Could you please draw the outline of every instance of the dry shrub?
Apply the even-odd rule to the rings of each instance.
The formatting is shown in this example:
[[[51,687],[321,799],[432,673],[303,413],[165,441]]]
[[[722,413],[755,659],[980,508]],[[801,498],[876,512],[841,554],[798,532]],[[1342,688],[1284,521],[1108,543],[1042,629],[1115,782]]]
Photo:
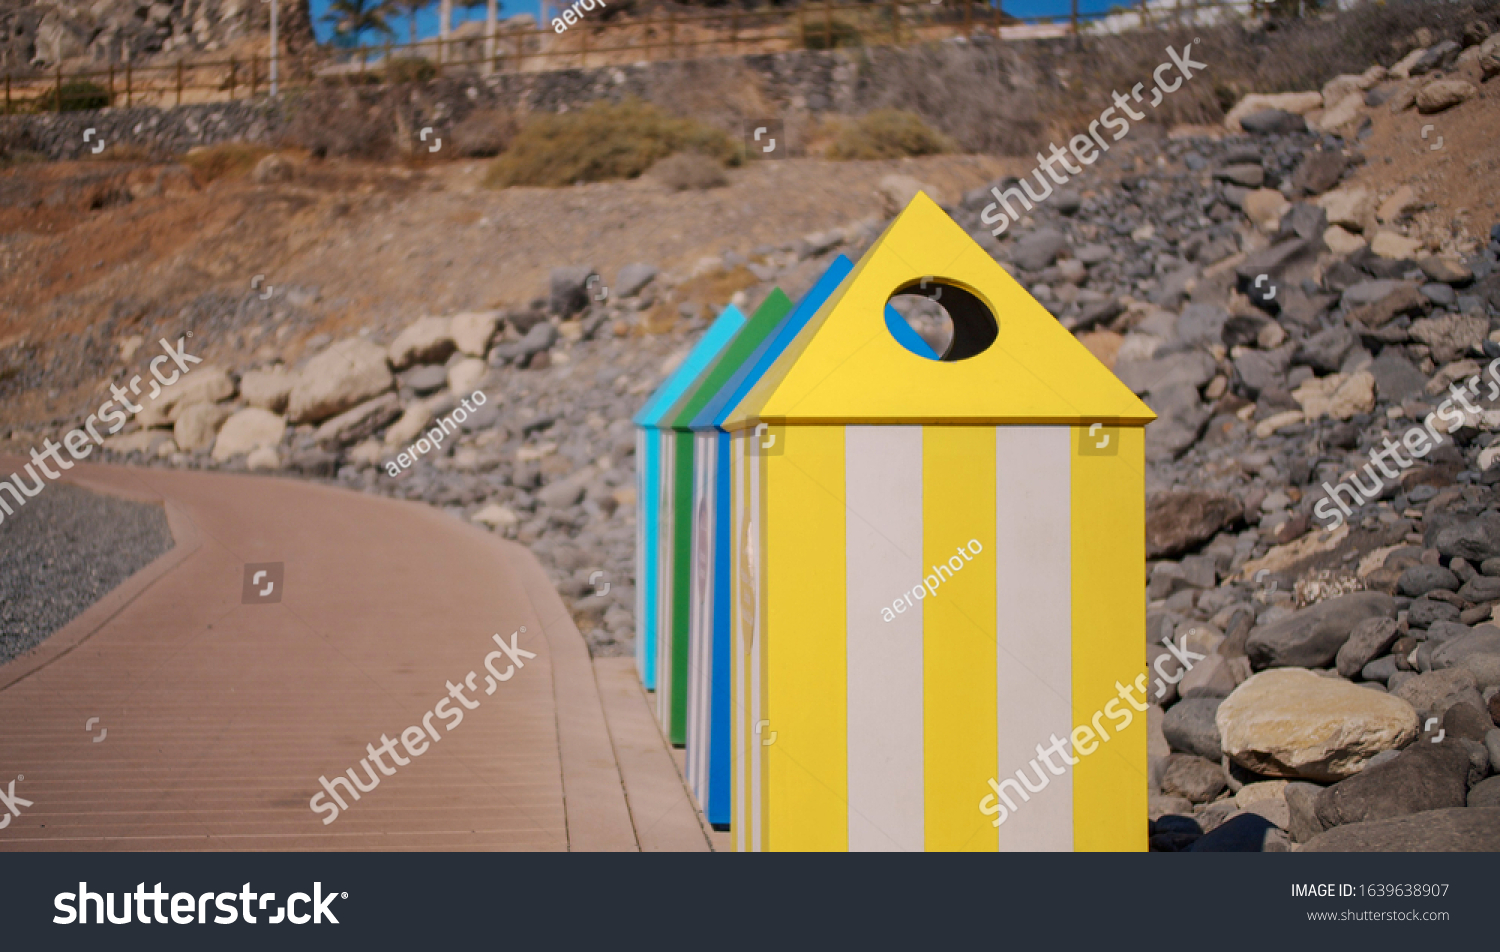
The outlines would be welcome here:
[[[911,112],[892,109],[881,109],[844,124],[837,138],[827,152],[829,158],[843,160],[865,160],[890,159],[938,154],[953,151],[955,146],[949,138],[931,129],[921,117]]]
[[[721,163],[715,159],[693,152],[682,152],[670,156],[657,162],[649,171],[649,175],[675,191],[704,190],[725,185],[728,179]]]
[[[451,132],[456,154],[462,157],[494,157],[507,149],[519,130],[519,124],[510,110],[495,108],[477,110],[453,126]]]
[[[726,133],[697,121],[672,117],[657,107],[634,99],[616,104],[597,102],[578,112],[536,116],[526,122],[506,153],[493,163],[484,181],[493,188],[518,185],[563,186],[579,182],[638,177],[662,158],[677,152],[691,151],[714,157],[727,164],[737,164],[741,159],[740,145]]]
[[[267,147],[242,143],[226,143],[221,145],[193,148],[181,159],[182,163],[192,170],[198,182],[205,185],[219,178],[243,176],[251,172],[259,160],[273,151]]]

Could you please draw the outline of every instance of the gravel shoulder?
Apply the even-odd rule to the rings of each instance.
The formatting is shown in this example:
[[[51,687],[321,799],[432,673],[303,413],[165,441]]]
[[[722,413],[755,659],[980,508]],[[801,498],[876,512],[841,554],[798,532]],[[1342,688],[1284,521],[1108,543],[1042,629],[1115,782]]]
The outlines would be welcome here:
[[[0,663],[8,662],[34,648],[174,545],[164,510],[160,506],[96,494],[71,485],[52,485],[0,523]]]

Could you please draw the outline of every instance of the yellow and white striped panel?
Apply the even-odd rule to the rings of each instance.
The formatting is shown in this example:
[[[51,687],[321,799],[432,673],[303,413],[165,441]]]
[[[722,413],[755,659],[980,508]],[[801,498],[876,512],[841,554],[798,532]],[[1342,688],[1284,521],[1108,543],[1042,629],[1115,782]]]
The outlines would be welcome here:
[[[756,457],[735,438],[736,574],[736,845],[743,850],[1132,850],[1145,848],[1145,724],[1138,716],[1122,730],[1098,712],[1144,669],[1143,431],[1121,427],[1114,455],[1082,455],[1079,428],[1063,426],[815,426],[785,428],[783,456]],[[1056,753],[1049,771],[1040,752],[1054,746],[1071,756],[1074,727],[1089,724],[1103,741],[1071,767]],[[1018,808],[998,827],[980,809],[993,777]]]

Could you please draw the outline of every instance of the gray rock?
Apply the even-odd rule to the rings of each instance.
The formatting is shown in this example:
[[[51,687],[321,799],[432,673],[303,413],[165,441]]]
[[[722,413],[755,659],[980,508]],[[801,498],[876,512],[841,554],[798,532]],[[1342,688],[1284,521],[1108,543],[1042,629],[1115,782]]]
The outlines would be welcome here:
[[[1087,266],[1091,266],[1111,260],[1114,256],[1114,251],[1107,245],[1098,243],[1084,244],[1074,251],[1074,257],[1079,261]]]
[[[1293,359],[1295,363],[1303,364],[1311,367],[1321,375],[1338,372],[1344,359],[1355,346],[1357,342],[1355,335],[1347,328],[1342,326],[1334,326],[1320,332],[1302,342],[1297,348]]]
[[[1399,685],[1392,688],[1391,694],[1406,701],[1423,717],[1432,716],[1445,699],[1463,692],[1475,692],[1477,681],[1471,673],[1463,668],[1450,668],[1413,675],[1401,681]]]
[[[1196,698],[1181,701],[1165,711],[1162,722],[1162,731],[1172,750],[1196,755],[1217,764],[1223,757],[1215,716],[1222,698]]]
[[[650,283],[657,276],[658,270],[655,266],[643,263],[632,263],[621,268],[617,276],[614,291],[616,296],[622,299],[634,297]]]
[[[597,273],[593,268],[585,266],[566,266],[552,269],[550,275],[550,290],[549,301],[550,309],[555,313],[566,318],[588,306],[588,280]]]
[[[1397,671],[1396,659],[1392,656],[1384,656],[1366,664],[1360,673],[1360,678],[1365,681],[1387,683]]]
[[[1324,788],[1308,782],[1294,781],[1287,784],[1283,791],[1283,797],[1289,808],[1289,820],[1288,831],[1295,843],[1306,843],[1325,829],[1316,812],[1316,800]]]
[[[1394,292],[1407,282],[1391,279],[1362,280],[1343,290],[1340,303],[1347,312],[1365,305],[1376,303]]]
[[[1185,754],[1172,754],[1168,758],[1162,777],[1162,789],[1164,793],[1183,797],[1195,803],[1205,803],[1213,799],[1227,787],[1227,780],[1220,765],[1197,756]]]
[[[1426,628],[1439,621],[1458,622],[1461,614],[1460,610],[1456,606],[1446,602],[1423,597],[1412,602],[1408,609],[1407,620],[1410,627],[1417,628]]]
[[[1210,410],[1200,402],[1196,388],[1186,383],[1179,383],[1170,386],[1153,388],[1145,401],[1159,417],[1147,426],[1145,444],[1146,459],[1153,461],[1175,459],[1197,442],[1211,415]]]
[[[1213,177],[1217,180],[1227,182],[1247,188],[1260,188],[1265,182],[1265,173],[1260,165],[1246,163],[1226,166],[1214,172]]]
[[[586,489],[586,480],[575,476],[552,482],[537,492],[537,499],[548,507],[555,509],[564,509],[575,505],[583,499]]]
[[[1042,228],[1025,235],[1017,241],[1011,252],[1011,261],[1027,271],[1039,271],[1051,265],[1058,255],[1067,245],[1066,237],[1056,229]]]
[[[1353,629],[1348,640],[1339,649],[1336,657],[1337,669],[1341,676],[1352,679],[1364,669],[1372,660],[1386,652],[1399,635],[1399,628],[1394,620],[1383,617],[1366,619],[1358,623]]]
[[[1460,597],[1470,602],[1479,603],[1491,602],[1500,599],[1500,578],[1477,575],[1466,582],[1458,591]]]
[[[1494,809],[1497,815],[1500,815],[1500,776],[1493,776],[1476,784],[1469,792],[1467,798],[1467,807],[1472,808],[1487,808]]]
[[[1258,398],[1261,393],[1268,390],[1286,390],[1286,374],[1291,362],[1295,348],[1288,345],[1270,351],[1244,350],[1232,360],[1235,372],[1247,395],[1253,399]]]
[[[1207,346],[1218,343],[1222,340],[1224,326],[1229,317],[1228,311],[1216,305],[1202,304],[1188,304],[1182,311],[1176,323],[1176,333],[1179,340],[1187,344]]]
[[[1419,564],[1406,569],[1398,579],[1397,587],[1401,595],[1416,598],[1435,590],[1456,591],[1460,585],[1459,579],[1449,569],[1436,565]]]
[[[1302,847],[1305,852],[1500,852],[1500,807],[1484,808],[1451,808],[1341,826],[1316,836]]]
[[[1195,389],[1200,388],[1213,378],[1216,368],[1213,358],[1205,352],[1195,350],[1178,352],[1167,356],[1140,361],[1122,361],[1115,366],[1115,375],[1134,392],[1140,394],[1155,392],[1180,385],[1187,385]]]
[[[1436,671],[1449,670],[1465,670],[1475,679],[1476,687],[1491,687],[1500,684],[1500,630],[1488,625],[1484,625],[1444,643],[1433,652],[1431,659],[1432,668]]]
[[[1417,263],[1428,277],[1435,282],[1440,282],[1448,285],[1465,286],[1474,279],[1474,272],[1463,262],[1453,258],[1432,256],[1419,259]]]
[[[1377,394],[1380,400],[1396,404],[1422,392],[1427,379],[1412,363],[1399,354],[1395,348],[1384,348],[1367,369],[1375,376]]]
[[[1389,762],[1367,766],[1359,773],[1324,790],[1317,798],[1316,809],[1319,820],[1327,828],[1465,805],[1470,756],[1455,744],[1429,744],[1417,743]]]
[[[1306,131],[1306,123],[1302,116],[1275,108],[1256,111],[1240,118],[1240,125],[1246,132],[1259,135],[1292,134]]]
[[[1442,727],[1446,736],[1458,738],[1484,746],[1487,734],[1494,730],[1495,726],[1486,712],[1470,703],[1455,703],[1443,714]],[[1483,765],[1487,770],[1489,763],[1488,751],[1486,752]]]
[[[1359,623],[1369,618],[1394,617],[1396,613],[1395,601],[1381,592],[1355,592],[1307,607],[1282,620],[1253,630],[1246,643],[1246,652],[1254,668],[1293,666],[1315,668],[1328,667],[1335,659],[1339,650]]]
[[[1293,187],[1306,193],[1315,195],[1323,193],[1337,184],[1347,165],[1347,160],[1340,150],[1318,150],[1306,153],[1293,174],[1291,181]],[[1301,117],[1296,118],[1301,122]]]
[[[1500,557],[1500,513],[1486,512],[1479,517],[1449,526],[1438,532],[1435,543],[1441,554],[1450,558],[1462,558],[1471,563],[1480,563],[1489,558]]]
[[[1457,304],[1457,293],[1448,285],[1440,283],[1428,283],[1419,289],[1421,294],[1436,305],[1442,307],[1451,308]]]
[[[519,363],[536,354],[547,351],[555,344],[558,336],[556,328],[545,320],[531,326],[519,341],[497,345],[491,349],[488,360],[493,367],[511,362]]]
[[[1292,238],[1278,243],[1249,255],[1235,268],[1236,277],[1247,286],[1253,283],[1256,278],[1263,274],[1278,278],[1290,264],[1314,254],[1318,243],[1299,238]]]
[[[1297,202],[1282,217],[1277,234],[1277,240],[1283,240],[1290,237],[1299,237],[1311,243],[1319,241],[1328,227],[1327,214],[1324,209],[1306,202]]]
[[[1413,77],[1421,76],[1438,69],[1444,68],[1455,58],[1462,48],[1457,42],[1444,40],[1431,47],[1410,67],[1409,75]]]
[[[445,367],[437,365],[422,365],[399,376],[402,385],[409,388],[419,396],[426,396],[443,389],[447,384],[447,371]]]
[[[349,446],[364,440],[396,420],[401,414],[402,408],[398,397],[392,393],[386,393],[325,421],[316,431],[315,438],[320,445]]]

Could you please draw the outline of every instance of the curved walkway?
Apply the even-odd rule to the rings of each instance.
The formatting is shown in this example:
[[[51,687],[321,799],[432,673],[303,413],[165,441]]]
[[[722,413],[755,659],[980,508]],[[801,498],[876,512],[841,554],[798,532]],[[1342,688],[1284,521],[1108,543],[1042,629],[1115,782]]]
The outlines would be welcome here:
[[[176,546],[30,653],[0,668],[0,790],[29,801],[0,833],[0,850],[76,849],[175,850],[564,850],[706,849],[708,841],[659,733],[641,729],[645,695],[622,690],[619,670],[594,667],[565,607],[528,551],[431,508],[290,479],[77,464],[66,478],[89,489],[164,503]],[[485,659],[514,633],[520,666],[487,696]],[[350,770],[368,787],[369,744],[380,756],[379,784],[356,799],[331,779]],[[262,599],[275,570],[248,589],[246,565],[281,563],[280,584]],[[310,806],[328,781],[347,806],[329,823],[331,797]],[[503,675],[513,660],[502,652],[489,670]],[[17,461],[0,457],[0,472],[14,471]]]

